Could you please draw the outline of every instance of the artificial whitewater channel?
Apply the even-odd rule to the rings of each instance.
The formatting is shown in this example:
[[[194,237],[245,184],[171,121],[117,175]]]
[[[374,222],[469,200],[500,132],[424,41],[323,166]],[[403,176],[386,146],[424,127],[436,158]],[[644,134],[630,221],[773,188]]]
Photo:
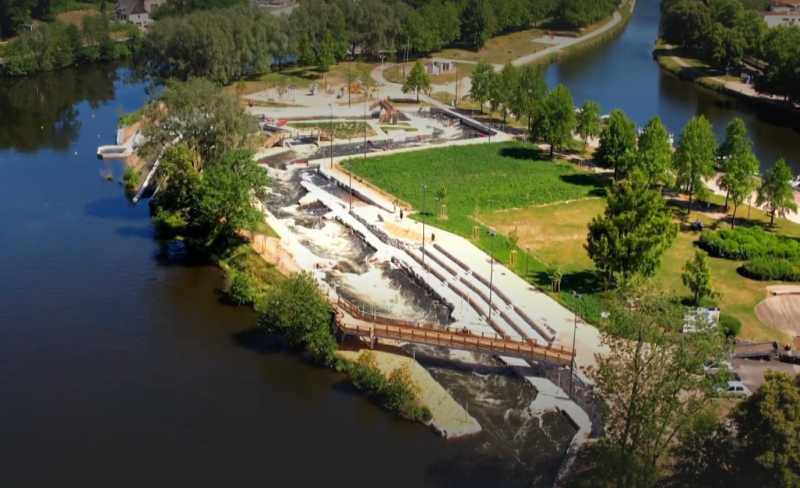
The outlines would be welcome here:
[[[380,256],[356,234],[336,220],[323,218],[330,211],[320,203],[300,204],[307,192],[301,184],[305,181],[323,190],[335,198],[347,201],[350,197],[348,191],[300,162],[333,157],[353,155],[364,152],[363,142],[336,146],[297,145],[290,150],[260,161],[274,182],[264,206],[292,234],[291,238],[325,264],[324,280],[344,298],[367,310],[411,321],[436,323],[444,327],[453,322],[449,306],[439,301],[396,266]],[[486,477],[495,487],[498,480],[505,480],[504,486],[551,486],[566,451],[576,431],[567,419],[557,412],[532,413],[530,406],[536,394],[529,384],[491,356],[410,344],[404,346],[459,403],[466,406],[484,430],[477,437],[456,441],[474,444],[474,459],[463,457],[455,460],[460,466],[446,466],[449,473],[453,467],[467,475]],[[450,124],[448,119],[431,118],[426,122],[434,127],[433,136],[402,143],[391,143],[393,148],[412,145],[432,145],[475,136],[472,132]],[[381,151],[387,143],[368,144],[368,150]],[[354,197],[354,205],[367,205]]]

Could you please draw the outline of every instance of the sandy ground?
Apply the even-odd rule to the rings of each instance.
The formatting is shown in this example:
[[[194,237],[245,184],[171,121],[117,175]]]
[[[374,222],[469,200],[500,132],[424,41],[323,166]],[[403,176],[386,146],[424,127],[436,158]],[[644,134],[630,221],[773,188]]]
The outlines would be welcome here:
[[[779,295],[766,298],[755,307],[756,314],[761,321],[770,326],[793,337],[800,335],[800,295]]]
[[[398,347],[387,344],[379,344],[374,351],[378,366],[386,377],[398,367],[407,366],[410,370],[411,376],[415,384],[419,387],[418,396],[419,401],[431,410],[434,422],[438,431],[446,432],[445,437],[480,432],[480,427],[476,420],[469,415],[425,369]],[[363,350],[369,350],[363,341],[349,338],[341,344],[339,353],[346,358],[355,361]]]

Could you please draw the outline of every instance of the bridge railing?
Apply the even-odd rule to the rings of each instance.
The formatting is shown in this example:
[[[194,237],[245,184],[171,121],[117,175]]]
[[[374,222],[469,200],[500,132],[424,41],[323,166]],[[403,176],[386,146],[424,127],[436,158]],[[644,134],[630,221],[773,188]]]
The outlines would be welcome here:
[[[458,334],[444,331],[402,326],[370,325],[351,324],[342,326],[346,332],[370,337],[379,336],[400,340],[408,340],[414,342],[473,350],[502,355],[514,355],[547,361],[564,365],[571,364],[573,357],[572,351],[562,346],[556,347],[550,345],[544,346],[500,340],[493,338],[482,338],[476,335],[466,334]]]

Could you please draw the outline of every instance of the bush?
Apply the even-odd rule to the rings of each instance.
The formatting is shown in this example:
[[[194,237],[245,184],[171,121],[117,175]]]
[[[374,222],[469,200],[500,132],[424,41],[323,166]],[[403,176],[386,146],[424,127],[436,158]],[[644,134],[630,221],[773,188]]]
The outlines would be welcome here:
[[[160,239],[172,239],[178,236],[183,230],[185,226],[185,221],[179,214],[170,212],[156,207],[153,214],[152,219],[155,230],[156,237]]]
[[[412,421],[428,421],[433,418],[429,408],[420,404],[417,399],[418,391],[411,378],[411,372],[406,364],[394,370],[387,379],[380,370],[374,353],[370,351],[363,351],[356,362],[349,362],[344,369],[349,375],[355,387],[361,391],[367,396],[377,401],[383,408],[396,413],[402,418]]]
[[[742,268],[742,274],[752,279],[759,280],[800,281],[800,266],[785,259],[769,257],[763,257],[761,258],[756,258],[746,263]]]
[[[737,318],[727,315],[722,314],[719,319],[719,325],[724,334],[726,338],[731,339],[735,338],[740,334],[742,325],[740,321]]]
[[[706,250],[712,256],[741,261],[751,260],[762,257],[770,257],[783,259],[795,262],[800,262],[800,243],[790,238],[769,233],[758,227],[749,228],[745,227],[736,227],[736,228],[712,232],[704,231],[700,238],[700,246]]]
[[[140,172],[129,167],[130,168],[126,168],[123,176],[122,181],[127,188],[133,188],[138,184],[141,174]]]
[[[226,276],[228,283],[228,287],[227,292],[230,299],[237,305],[248,305],[254,303],[257,295],[257,287],[251,278],[245,273],[231,269],[227,269]]]

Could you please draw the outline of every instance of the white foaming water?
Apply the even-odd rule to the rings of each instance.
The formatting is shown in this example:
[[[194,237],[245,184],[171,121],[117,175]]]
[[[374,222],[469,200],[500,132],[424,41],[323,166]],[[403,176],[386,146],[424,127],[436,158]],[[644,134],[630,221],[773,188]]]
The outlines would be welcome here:
[[[316,251],[322,253],[326,258],[335,260],[351,262],[349,264],[358,264],[363,258],[359,248],[353,241],[353,239],[346,227],[334,221],[323,221],[323,225],[319,228],[313,227],[311,228],[297,225],[290,228],[297,235],[299,240]],[[297,206],[292,206],[295,213],[301,213],[297,210]]]
[[[422,321],[427,319],[425,311],[414,306],[409,298],[405,296],[401,287],[387,276],[382,266],[374,266],[370,265],[365,273],[361,274],[349,273],[339,273],[337,277],[341,282],[344,293],[358,297],[358,301],[369,311],[374,308],[376,312],[409,321]]]

